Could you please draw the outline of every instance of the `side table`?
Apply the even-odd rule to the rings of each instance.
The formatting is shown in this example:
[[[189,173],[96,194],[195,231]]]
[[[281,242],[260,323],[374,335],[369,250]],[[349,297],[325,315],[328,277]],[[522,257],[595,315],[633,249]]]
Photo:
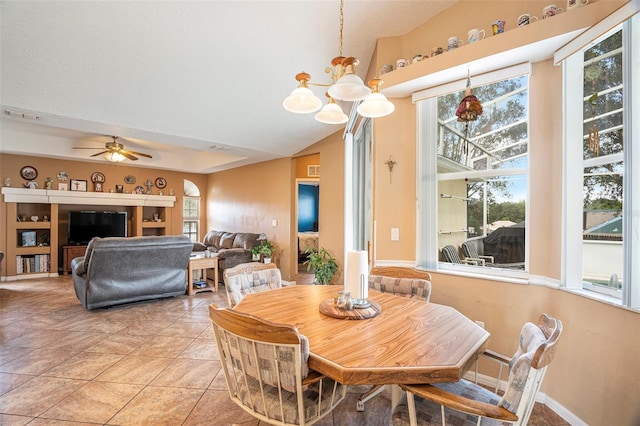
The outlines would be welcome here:
[[[212,291],[212,286],[206,281],[206,269],[210,269],[213,268],[215,273],[213,287],[214,291],[218,292],[218,283],[217,279],[218,275],[218,257],[216,256],[207,257],[203,256],[196,257],[191,257],[188,264],[187,287],[187,294],[190,296],[203,291]],[[202,288],[194,288],[193,283],[193,270],[202,270],[202,275],[204,280],[208,284]]]
[[[85,255],[86,250],[87,246],[85,245],[64,245],[63,248],[63,275],[65,275],[71,271],[70,263],[73,258],[77,257],[81,257]]]

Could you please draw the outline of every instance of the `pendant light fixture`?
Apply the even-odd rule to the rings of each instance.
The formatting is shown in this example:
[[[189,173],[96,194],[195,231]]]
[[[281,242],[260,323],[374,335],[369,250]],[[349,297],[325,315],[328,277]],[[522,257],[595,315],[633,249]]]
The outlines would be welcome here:
[[[372,94],[367,98],[358,106],[357,111],[359,114],[365,117],[376,118],[385,116],[391,114],[395,108],[394,104],[387,99],[384,95],[380,93],[380,85],[382,84],[382,80],[375,78],[370,81],[369,85],[372,89]]]
[[[347,102],[364,101],[356,111],[366,117],[381,117],[389,114],[394,111],[394,106],[379,92],[379,88],[382,83],[381,79],[372,79],[368,88],[356,73],[355,69],[359,62],[356,57],[343,57],[344,0],[340,0],[340,11],[339,55],[331,60],[332,67],[325,68],[325,72],[331,74],[331,84],[310,83],[311,77],[307,72],[298,73],[295,78],[299,83],[298,87],[283,101],[283,107],[288,111],[296,113],[308,113],[320,110],[314,117],[317,121],[328,124],[343,124],[349,119],[340,106],[334,100],[338,100]],[[311,90],[309,86],[328,87],[327,93],[328,103],[322,108],[322,102]]]

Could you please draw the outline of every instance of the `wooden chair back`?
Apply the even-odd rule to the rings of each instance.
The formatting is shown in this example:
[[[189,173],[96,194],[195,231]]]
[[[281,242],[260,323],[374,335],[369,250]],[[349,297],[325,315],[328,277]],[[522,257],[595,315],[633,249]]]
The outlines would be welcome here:
[[[430,273],[413,268],[399,267],[375,267],[371,269],[369,276],[369,287],[378,291],[391,293],[396,295],[423,300],[429,302],[431,291],[431,277]]]
[[[229,308],[220,308],[210,304],[209,313],[230,397],[241,408],[259,420],[272,424],[287,425],[309,425],[318,421],[330,412],[346,396],[346,387],[313,371],[308,369],[309,346],[307,338],[299,333],[294,326],[273,323]]]
[[[254,293],[282,287],[282,283],[280,271],[274,263],[269,263],[251,262],[237,265],[231,268],[225,269],[223,275],[225,289],[230,307],[234,307],[243,299],[246,294]]]

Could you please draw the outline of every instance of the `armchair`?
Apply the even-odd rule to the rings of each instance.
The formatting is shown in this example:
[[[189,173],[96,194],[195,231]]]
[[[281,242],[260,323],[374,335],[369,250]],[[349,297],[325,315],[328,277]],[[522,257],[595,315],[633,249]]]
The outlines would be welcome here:
[[[509,365],[509,376],[506,390],[502,396],[464,379],[455,383],[450,383],[411,385],[400,385],[406,392],[406,399],[398,403],[393,409],[392,418],[394,426],[409,425],[443,424],[447,423],[463,425],[472,424],[469,417],[478,416],[477,425],[484,418],[498,420],[494,424],[511,423],[517,425],[526,425],[534,405],[536,396],[549,363],[553,360],[557,343],[563,329],[562,322],[543,313],[539,318],[538,325],[528,322],[523,325],[520,335],[518,349],[510,359],[494,352],[487,353],[488,358]]]
[[[231,399],[245,411],[263,422],[281,425],[310,425],[316,423],[333,410],[346,396],[346,387],[308,368],[309,348],[308,339],[293,326],[268,322],[253,316],[227,308],[219,309],[214,305],[210,305],[209,312],[227,386]]]

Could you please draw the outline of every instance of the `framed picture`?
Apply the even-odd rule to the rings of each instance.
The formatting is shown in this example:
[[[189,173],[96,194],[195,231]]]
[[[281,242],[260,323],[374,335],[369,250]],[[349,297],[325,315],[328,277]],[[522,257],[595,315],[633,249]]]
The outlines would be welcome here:
[[[23,231],[21,236],[22,242],[22,246],[25,247],[32,247],[36,245],[36,231]]]
[[[115,186],[115,192],[118,193],[122,193],[124,192],[123,187],[123,185],[117,184]]]
[[[63,191],[67,191],[68,189],[68,184],[66,183],[58,183],[58,190]]]
[[[87,191],[87,181],[85,180],[81,180],[71,179],[70,182],[70,190],[73,191]]]

